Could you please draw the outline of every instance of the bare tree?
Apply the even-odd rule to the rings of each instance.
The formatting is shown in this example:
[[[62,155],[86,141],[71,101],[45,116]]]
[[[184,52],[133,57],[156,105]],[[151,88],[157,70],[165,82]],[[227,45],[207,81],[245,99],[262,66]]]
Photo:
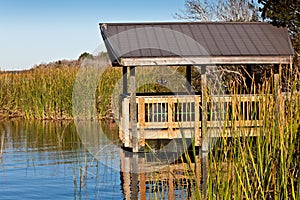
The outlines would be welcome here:
[[[258,4],[256,0],[213,0],[209,1],[205,0],[185,0],[185,9],[178,13],[175,13],[175,17],[179,19],[193,21],[257,21],[259,17],[258,14]]]
[[[175,14],[175,17],[178,19],[192,21],[200,21],[204,22],[209,21],[258,21],[259,17],[258,12],[259,8],[257,0],[197,0],[185,0],[185,9],[180,12]],[[243,90],[247,90],[250,88],[254,75],[252,68],[243,66],[219,66],[218,69],[219,73],[224,81],[224,85],[230,88],[231,83],[237,83],[243,87]],[[200,88],[199,83],[194,83],[194,88]],[[261,70],[260,72],[254,74],[264,74]]]

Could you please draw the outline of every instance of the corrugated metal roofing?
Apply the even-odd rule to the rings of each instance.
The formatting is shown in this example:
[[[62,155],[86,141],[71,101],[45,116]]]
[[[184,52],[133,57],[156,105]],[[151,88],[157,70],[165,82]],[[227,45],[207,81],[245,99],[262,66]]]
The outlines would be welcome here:
[[[215,57],[222,56],[293,56],[293,50],[288,33],[286,28],[279,28],[267,23],[239,22],[209,22],[211,23],[195,22],[184,23],[178,22],[172,23],[104,23],[100,24],[101,33],[109,53],[112,60],[118,61],[122,58],[142,58],[165,57],[192,57],[211,56]]]

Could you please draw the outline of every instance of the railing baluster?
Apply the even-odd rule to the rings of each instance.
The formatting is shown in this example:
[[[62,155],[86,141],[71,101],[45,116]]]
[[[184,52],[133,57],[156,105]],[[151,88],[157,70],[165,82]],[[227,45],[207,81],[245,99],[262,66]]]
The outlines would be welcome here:
[[[158,120],[158,113],[159,115],[158,110],[158,103],[156,102],[155,106],[156,104],[156,110],[155,114],[156,118],[156,122],[160,122]]]

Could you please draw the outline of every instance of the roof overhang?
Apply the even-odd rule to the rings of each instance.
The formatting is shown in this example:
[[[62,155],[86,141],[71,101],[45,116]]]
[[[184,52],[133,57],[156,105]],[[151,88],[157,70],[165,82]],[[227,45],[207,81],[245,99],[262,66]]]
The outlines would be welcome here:
[[[290,56],[220,56],[214,57],[210,56],[210,57],[173,57],[139,58],[121,58],[119,65],[117,64],[114,66],[172,66],[176,66],[197,65],[229,65],[252,64],[289,64],[293,62],[293,58]]]
[[[199,22],[191,23],[185,23],[180,23],[107,23],[100,24],[101,34],[105,44],[113,66],[175,66],[198,65],[231,65],[262,64],[266,65],[271,64],[290,64],[293,60],[294,51],[286,28],[281,27],[279,28],[267,23],[258,23],[252,22],[244,23],[240,22],[204,23]]]

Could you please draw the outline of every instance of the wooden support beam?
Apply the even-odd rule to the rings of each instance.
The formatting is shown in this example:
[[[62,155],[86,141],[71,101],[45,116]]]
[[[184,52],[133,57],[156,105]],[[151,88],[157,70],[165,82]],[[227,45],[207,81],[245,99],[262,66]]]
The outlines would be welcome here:
[[[120,99],[119,116],[120,121],[119,128],[119,138],[123,143],[123,145],[125,140],[124,127],[124,122],[123,113],[124,107],[123,103],[124,105],[123,97],[120,97],[121,101]]]
[[[129,124],[130,120],[129,115],[129,100],[128,98],[124,98],[123,100],[122,111],[122,116],[123,120],[122,121],[122,126],[124,127],[122,127],[124,135],[124,147],[130,147],[130,139]]]
[[[158,57],[154,58],[150,57],[136,58],[121,58],[120,62],[121,66],[177,66],[182,65],[180,66],[195,65],[229,65],[262,64],[290,64],[290,55],[285,56],[214,56],[203,56],[199,57],[195,56],[191,57]]]
[[[274,92],[278,95],[280,91],[280,87],[279,84],[280,86],[280,81],[279,76],[280,78],[279,74],[280,76],[280,66],[278,65],[274,65]]]
[[[145,146],[145,138],[144,134],[145,122],[145,98],[141,97],[139,98],[138,99],[138,117],[139,133],[139,140],[140,138],[139,142],[140,146]]]
[[[168,105],[168,126],[167,124],[168,128],[168,136],[169,138],[173,137],[173,125],[172,127],[173,121],[173,113],[174,103],[171,97],[168,97],[168,101],[167,99]]]
[[[195,96],[195,109],[194,107],[195,111],[195,122],[194,126],[195,126],[194,128],[195,146],[200,146],[201,144],[200,145],[201,138],[199,126],[200,116],[200,100],[199,96]]]
[[[282,72],[282,66],[280,65],[274,65],[274,90],[276,98],[276,102],[277,118],[279,124],[283,122],[284,122],[285,118],[284,103],[284,97],[282,94],[281,82]]]
[[[202,150],[203,152],[207,152],[209,149],[209,144],[207,126],[207,90],[206,71],[206,66],[202,66],[201,69],[201,88],[202,98],[201,102],[202,112],[201,129],[202,137]]]
[[[135,71],[135,67],[130,67],[130,107],[130,118],[131,126],[132,144],[133,152],[138,152],[139,148],[139,143],[138,145],[139,139],[139,134],[137,130],[137,112],[136,93],[136,86]]]
[[[123,66],[122,70],[123,74],[123,95],[126,95],[126,97],[128,93],[127,84],[127,67]]]

